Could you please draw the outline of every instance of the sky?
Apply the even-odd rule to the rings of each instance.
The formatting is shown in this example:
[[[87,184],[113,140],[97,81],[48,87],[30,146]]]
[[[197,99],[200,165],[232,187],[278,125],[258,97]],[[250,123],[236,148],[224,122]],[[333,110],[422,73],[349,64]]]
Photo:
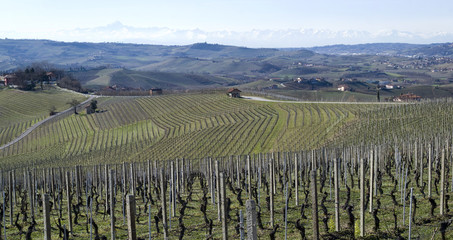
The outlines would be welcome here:
[[[189,44],[195,42],[205,42],[247,46],[252,47],[304,47],[334,44],[347,44],[373,42],[403,42],[414,43],[451,42],[453,38],[453,0],[339,0],[217,0],[90,0],[8,0],[3,6],[2,19],[0,23],[0,38],[19,38],[48,39],[66,41],[121,42],[168,44]]]

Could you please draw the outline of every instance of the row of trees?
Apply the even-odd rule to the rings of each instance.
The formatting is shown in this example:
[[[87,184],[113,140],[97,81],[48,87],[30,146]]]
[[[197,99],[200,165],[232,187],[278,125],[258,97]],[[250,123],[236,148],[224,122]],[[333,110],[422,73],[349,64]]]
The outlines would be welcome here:
[[[44,84],[54,82],[60,87],[65,88],[79,92],[85,91],[82,87],[80,82],[76,79],[61,69],[59,69],[52,65],[47,63],[35,63],[23,69],[18,69],[12,73],[13,76],[10,81],[11,84],[18,86],[19,89],[28,91],[33,90],[38,86],[42,89],[44,88]]]

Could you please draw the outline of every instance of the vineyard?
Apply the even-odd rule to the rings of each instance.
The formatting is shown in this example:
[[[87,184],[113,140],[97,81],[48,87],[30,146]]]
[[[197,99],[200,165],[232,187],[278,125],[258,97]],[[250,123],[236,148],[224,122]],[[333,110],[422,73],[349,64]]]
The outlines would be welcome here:
[[[66,115],[52,120],[42,125],[18,143],[0,151],[0,155],[3,168],[13,168],[32,163],[36,166],[52,166],[83,165],[101,162],[119,163],[125,161],[136,161],[147,160],[151,155],[153,159],[162,160],[180,158],[200,158],[206,156],[224,156],[276,151],[290,151],[320,147],[344,126],[354,120],[356,112],[363,106],[338,104],[301,104],[263,103],[238,99],[231,99],[222,94],[199,94],[195,95],[173,95],[158,97],[131,97],[99,98],[99,113],[94,114]]]
[[[49,109],[53,106],[55,107],[55,111],[60,111],[68,108],[67,103],[69,99],[85,100],[85,97],[76,94],[54,90],[50,90],[40,91],[39,93],[31,92],[27,92],[9,89],[0,90],[0,146],[3,145],[18,136],[28,128],[37,122],[44,119],[49,116]]]
[[[399,146],[384,145],[374,145],[344,148],[326,148],[314,151],[284,152],[192,160],[180,159],[168,161],[148,161],[131,163],[49,168],[20,169],[2,172],[0,187],[2,191],[0,228],[2,239],[183,239],[226,239],[230,238],[247,239],[355,239],[451,239],[452,216],[450,194],[453,190],[453,167],[451,159],[452,147],[437,138],[434,142],[406,142]]]
[[[452,100],[448,99],[406,104],[357,104],[260,102],[241,99],[231,99],[222,94],[188,94],[153,97],[114,97],[98,99],[99,112],[92,114],[66,114],[45,123],[17,143],[0,151],[0,239],[225,239],[229,238],[250,239],[452,239],[453,146],[452,133],[453,113]]]

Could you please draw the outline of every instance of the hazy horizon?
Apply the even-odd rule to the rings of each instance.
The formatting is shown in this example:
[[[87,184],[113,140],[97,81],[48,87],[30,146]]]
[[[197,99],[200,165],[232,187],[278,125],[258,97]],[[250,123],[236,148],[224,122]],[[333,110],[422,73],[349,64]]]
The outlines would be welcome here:
[[[239,46],[254,47],[293,48],[345,44],[380,43],[385,42],[423,44],[453,41],[453,14],[453,2],[444,0],[423,1],[419,0],[385,0],[381,1],[357,0],[336,1],[332,0],[316,1],[307,1],[285,0],[280,1],[262,0],[221,0],[215,1],[199,0],[189,1],[177,0],[152,2],[137,0],[132,0],[127,2],[102,0],[92,1],[83,0],[74,2],[43,0],[37,4],[32,0],[17,0],[6,4],[6,9],[11,9],[1,14],[9,21],[0,21],[0,37],[16,39],[45,39],[69,42],[112,42],[175,45],[184,45],[199,42],[205,42]]]

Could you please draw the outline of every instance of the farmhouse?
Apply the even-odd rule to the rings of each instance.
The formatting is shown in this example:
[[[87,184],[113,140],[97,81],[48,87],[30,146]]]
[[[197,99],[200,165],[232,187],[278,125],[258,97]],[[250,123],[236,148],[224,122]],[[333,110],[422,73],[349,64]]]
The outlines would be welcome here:
[[[241,91],[239,89],[235,88],[230,88],[229,90],[228,88],[227,94],[229,97],[236,98],[240,98],[240,95]]]
[[[13,82],[15,78],[16,80],[16,76],[11,74],[7,74],[9,75],[1,76],[0,79],[0,84],[2,83],[6,86],[13,85]]]
[[[347,85],[339,85],[337,88],[338,91],[346,91],[350,90],[350,87]]]
[[[399,96],[394,97],[393,100],[395,102],[405,102],[416,101],[420,101],[421,97],[412,93],[408,93],[406,94],[402,94]]]
[[[153,88],[152,90],[151,88],[149,92],[151,96],[160,95],[162,95],[163,92],[161,88]]]

